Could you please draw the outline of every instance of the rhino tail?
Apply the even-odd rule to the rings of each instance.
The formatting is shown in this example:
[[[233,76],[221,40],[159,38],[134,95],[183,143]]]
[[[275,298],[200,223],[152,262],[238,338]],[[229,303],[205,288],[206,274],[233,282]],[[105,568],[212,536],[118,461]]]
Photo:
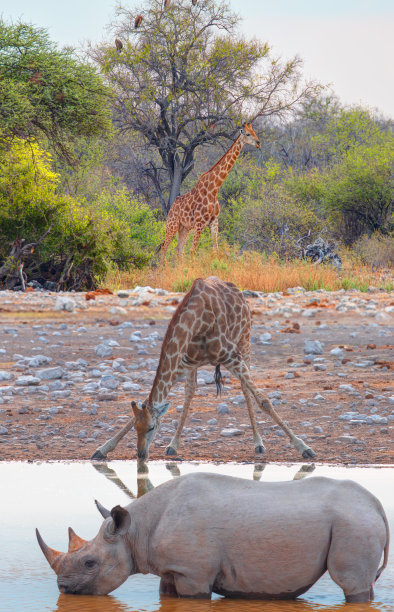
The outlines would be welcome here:
[[[384,550],[383,562],[381,566],[377,571],[375,581],[379,578],[381,574],[386,567],[388,563],[389,546],[390,538],[390,534],[389,527],[386,515],[383,509],[383,507],[381,507],[381,515],[385,524],[386,528],[386,541],[385,545]]]

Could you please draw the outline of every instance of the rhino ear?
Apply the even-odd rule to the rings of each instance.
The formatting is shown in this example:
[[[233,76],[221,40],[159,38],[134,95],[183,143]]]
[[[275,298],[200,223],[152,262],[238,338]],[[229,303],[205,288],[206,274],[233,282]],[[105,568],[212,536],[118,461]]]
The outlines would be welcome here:
[[[124,508],[118,505],[111,509],[111,516],[113,520],[113,533],[117,535],[124,535],[129,529],[131,524],[131,520],[129,512]]]

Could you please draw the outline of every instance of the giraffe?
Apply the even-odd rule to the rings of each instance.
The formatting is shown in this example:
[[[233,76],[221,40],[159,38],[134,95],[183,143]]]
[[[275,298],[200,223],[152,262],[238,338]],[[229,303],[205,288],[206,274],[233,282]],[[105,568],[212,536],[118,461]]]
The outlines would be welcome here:
[[[192,250],[196,250],[202,232],[205,227],[209,226],[212,242],[217,250],[218,220],[220,208],[217,196],[219,190],[236,161],[244,145],[251,144],[257,148],[261,147],[260,142],[251,125],[246,123],[241,129],[240,134],[228,150],[211,169],[201,175],[195,186],[187,193],[176,198],[168,214],[166,225],[166,233],[164,241],[161,246],[161,265],[163,264],[167,250],[174,236],[178,232],[177,252],[181,257],[184,247],[189,231],[194,230]]]
[[[134,401],[131,404],[134,416],[120,431],[93,454],[92,459],[103,459],[134,425],[137,432],[137,453],[139,461],[147,459],[149,447],[160,424],[161,417],[166,413],[170,405],[167,401],[168,394],[178,378],[186,373],[184,404],[175,435],[166,450],[166,455],[175,455],[178,449],[179,441],[191,402],[196,388],[198,367],[208,364],[216,366],[216,383],[220,387],[220,365],[226,368],[240,380],[252,427],[256,453],[264,453],[265,449],[257,428],[253,404],[254,400],[281,427],[304,458],[311,458],[315,456],[314,451],[306,445],[302,439],[298,438],[276,412],[271,403],[255,386],[249,371],[250,357],[251,313],[244,297],[234,284],[223,281],[216,277],[197,279],[176,310],[171,320],[163,341],[159,363],[150,393],[140,409]]]

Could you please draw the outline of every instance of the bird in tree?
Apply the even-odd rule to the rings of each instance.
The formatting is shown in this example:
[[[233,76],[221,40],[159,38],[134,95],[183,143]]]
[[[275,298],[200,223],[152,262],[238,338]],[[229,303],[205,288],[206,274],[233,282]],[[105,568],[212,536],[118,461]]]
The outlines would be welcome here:
[[[194,6],[196,6],[197,2],[197,0],[192,0],[193,7]]]
[[[134,28],[137,29],[139,28],[141,24],[143,19],[142,15],[138,15],[135,20],[134,24]]]
[[[120,53],[123,47],[123,44],[120,39],[116,38],[115,41],[115,45],[118,52]]]
[[[164,9],[168,9],[171,3],[171,0],[164,0]]]

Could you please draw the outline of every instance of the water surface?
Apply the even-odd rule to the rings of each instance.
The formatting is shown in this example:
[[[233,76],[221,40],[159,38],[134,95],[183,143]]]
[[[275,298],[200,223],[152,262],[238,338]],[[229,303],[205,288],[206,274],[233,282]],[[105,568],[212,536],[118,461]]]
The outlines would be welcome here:
[[[282,602],[232,600],[214,596],[212,601],[186,600],[159,597],[159,577],[134,575],[110,596],[102,597],[59,595],[56,583],[56,577],[39,549],[33,529],[38,527],[46,542],[55,549],[65,551],[68,544],[67,528],[70,524],[79,536],[89,540],[96,535],[102,520],[94,505],[95,497],[108,509],[119,503],[125,505],[135,496],[179,474],[208,471],[264,481],[282,481],[300,477],[327,476],[340,479],[350,478],[369,489],[383,503],[393,535],[394,531],[394,467],[353,467],[317,466],[313,473],[303,470],[301,464],[255,466],[248,464],[205,464],[172,463],[169,470],[163,462],[150,462],[148,474],[137,475],[136,462],[117,461],[106,464],[78,463],[0,463],[0,612],[7,612],[157,612],[307,612],[322,611],[365,612],[394,610],[394,564],[391,553],[389,564],[375,586],[375,601],[369,604],[344,604],[342,591],[326,574],[305,594],[296,601]]]

